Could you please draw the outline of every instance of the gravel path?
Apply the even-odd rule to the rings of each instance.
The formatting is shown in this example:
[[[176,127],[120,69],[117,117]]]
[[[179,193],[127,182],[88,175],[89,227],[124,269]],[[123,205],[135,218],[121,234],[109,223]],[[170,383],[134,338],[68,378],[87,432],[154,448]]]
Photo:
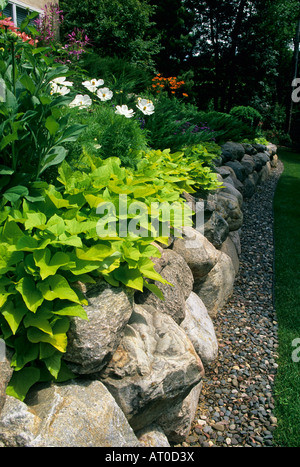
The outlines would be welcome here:
[[[277,183],[284,166],[279,162],[278,167],[273,169],[270,177],[257,191],[251,199],[244,202],[244,221],[241,238],[242,253],[240,259],[240,269],[236,279],[234,293],[227,305],[220,311],[214,323],[219,345],[219,357],[206,371],[198,407],[191,431],[186,441],[179,446],[255,447],[273,446],[273,434],[277,421],[274,415],[274,404],[272,389],[277,367],[276,359],[277,343],[277,327],[276,316],[273,304],[273,197]]]

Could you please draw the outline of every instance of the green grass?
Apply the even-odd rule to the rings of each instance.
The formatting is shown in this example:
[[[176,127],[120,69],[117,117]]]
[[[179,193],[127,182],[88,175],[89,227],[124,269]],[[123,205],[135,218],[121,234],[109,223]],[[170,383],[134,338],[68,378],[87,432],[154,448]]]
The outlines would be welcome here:
[[[288,149],[281,149],[278,156],[284,165],[284,171],[278,183],[274,199],[274,227],[275,249],[275,303],[278,325],[279,350],[278,371],[275,381],[275,414],[278,420],[278,426],[274,434],[274,439],[277,446],[286,447],[300,447],[300,317],[300,154]]]

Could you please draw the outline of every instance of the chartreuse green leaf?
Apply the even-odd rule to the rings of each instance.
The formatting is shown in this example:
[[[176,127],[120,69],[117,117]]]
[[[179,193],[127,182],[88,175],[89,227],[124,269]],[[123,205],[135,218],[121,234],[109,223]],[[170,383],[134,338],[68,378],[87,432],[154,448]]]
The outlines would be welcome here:
[[[47,220],[47,218],[45,214],[41,212],[37,212],[31,213],[29,212],[25,214],[27,218],[24,225],[26,230],[30,230],[34,228],[37,228],[42,230],[45,229],[45,225]]]
[[[139,269],[143,276],[150,279],[159,281],[164,284],[167,284],[172,285],[158,273],[154,270],[154,265],[150,258],[142,258],[138,263],[138,265]]]
[[[61,365],[62,353],[55,352],[50,356],[46,358],[42,359],[51,375],[52,375],[56,380],[58,376],[61,368]]]
[[[51,257],[51,252],[49,248],[45,248],[44,250],[38,250],[34,251],[33,256],[35,264],[40,268],[40,273],[42,280],[46,279],[49,276],[55,275],[58,269],[63,266],[67,265],[70,261],[70,257],[68,254],[61,252],[57,252]]]
[[[26,236],[24,235],[23,237],[19,238],[17,242],[16,243],[16,249],[19,251],[32,251],[38,248],[39,248],[38,240],[30,236]]]
[[[24,256],[24,253],[15,251],[15,247],[10,245],[6,243],[0,243],[0,274],[4,274],[7,272],[12,271],[15,269],[15,265],[22,261]]]
[[[28,310],[27,310],[25,306],[19,303],[16,307],[12,301],[7,301],[4,305],[1,310],[2,315],[3,315],[10,327],[14,335],[15,335],[18,328],[23,318],[26,314]]]
[[[39,381],[40,377],[40,370],[36,368],[32,367],[25,367],[18,371],[14,371],[11,379],[6,391],[7,394],[16,398],[22,401],[24,400],[28,391],[35,383]]]
[[[7,300],[9,296],[15,294],[15,292],[13,289],[13,284],[10,279],[6,278],[7,277],[2,277],[0,280],[0,308],[4,305]],[[1,270],[1,266],[0,268]]]
[[[1,236],[1,243],[7,243],[10,245],[14,245],[20,238],[24,237],[24,234],[20,228],[15,221],[7,221],[4,226],[3,229]]]
[[[37,328],[33,327],[28,328],[27,332],[27,336],[30,342],[35,343],[40,343],[42,342],[51,344],[54,347],[61,352],[66,352],[67,344],[67,333],[70,323],[69,319],[66,317],[59,317],[52,327],[52,335],[47,334]]]
[[[48,190],[47,193],[47,194],[49,198],[55,206],[55,207],[59,209],[64,208],[68,208],[70,205],[69,201],[63,198],[61,194],[59,192],[55,191],[51,190],[53,191]]]
[[[145,288],[146,288],[156,295],[159,298],[163,301],[165,300],[164,296],[162,292],[156,284],[148,283],[145,279],[144,284]]]
[[[16,285],[16,289],[21,295],[27,307],[30,311],[35,312],[38,308],[43,302],[44,298],[40,290],[37,289],[34,279],[32,277],[26,276],[21,279]]]
[[[24,319],[24,326],[27,328],[31,326],[36,328],[51,336],[52,336],[52,328],[50,324],[49,319],[52,315],[52,313],[47,313],[46,315],[44,311],[40,308],[35,314],[31,313],[27,314],[27,315]]]
[[[122,283],[128,287],[141,291],[143,291],[143,278],[139,270],[134,268],[130,269],[127,264],[125,264],[116,269],[113,274],[114,278]]]
[[[56,236],[59,236],[63,234],[65,230],[65,225],[64,221],[61,217],[56,214],[54,214],[48,221],[46,225],[46,230],[52,233]]]
[[[43,281],[38,282],[36,286],[38,291],[42,296],[46,300],[52,301],[56,299],[65,300],[69,300],[76,303],[81,304],[81,300],[78,295],[70,286],[67,280],[61,275],[57,274],[57,275],[49,277]]]
[[[78,305],[71,304],[67,302],[67,303],[63,301],[60,301],[56,304],[55,309],[52,314],[56,315],[65,316],[80,317],[81,319],[88,320],[87,314],[83,307],[82,306],[78,304]]]
[[[54,115],[51,115],[46,119],[45,126],[48,130],[51,136],[55,135],[57,133],[60,127],[59,123],[57,122],[53,116]]]
[[[105,244],[100,243],[88,248],[84,247],[81,249],[77,248],[76,250],[76,254],[78,258],[78,259],[92,261],[101,261],[111,255],[115,250],[110,246],[105,245]]]

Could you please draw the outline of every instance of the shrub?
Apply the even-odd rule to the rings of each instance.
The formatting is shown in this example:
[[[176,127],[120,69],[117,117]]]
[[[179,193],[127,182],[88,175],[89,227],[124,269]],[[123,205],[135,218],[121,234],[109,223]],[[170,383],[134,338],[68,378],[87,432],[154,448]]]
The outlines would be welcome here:
[[[87,127],[76,142],[70,143],[68,147],[69,151],[68,160],[72,164],[77,162],[83,151],[103,159],[110,157],[119,157],[124,166],[130,166],[134,167],[139,157],[139,151],[147,149],[146,133],[141,129],[140,122],[135,118],[126,118],[115,113],[116,106],[109,103],[102,103],[93,108],[90,112],[83,112],[79,110],[72,111],[72,121],[76,124],[82,124]]]
[[[214,141],[214,131],[204,121],[195,107],[189,104],[185,104],[175,97],[169,98],[167,94],[163,93],[154,99],[154,102],[156,111],[146,123],[145,127],[148,132],[149,141],[149,145],[156,149],[160,148],[162,149],[169,148],[174,152],[190,145],[195,145],[205,141]]]
[[[154,100],[156,111],[152,118],[147,121],[146,128],[149,132],[149,145],[155,148],[171,148],[172,151],[176,151],[184,147],[191,145],[200,144],[206,142],[213,142],[220,145],[229,140],[240,141],[246,138],[252,139],[255,135],[255,130],[250,127],[231,115],[214,111],[210,112],[199,111],[195,106],[183,102],[178,99],[169,97],[163,94]]]
[[[262,120],[262,116],[261,115],[257,110],[250,106],[235,106],[237,107],[233,107],[230,111],[230,115],[231,115],[239,120],[240,120],[251,128],[256,128],[261,120]]]
[[[214,130],[214,134],[215,142],[220,145],[229,140],[237,142],[241,141],[246,138],[251,139],[255,138],[255,130],[250,127],[231,115],[225,113],[213,111],[211,112],[199,112],[199,117],[203,120],[207,122],[207,125]]]
[[[122,2],[115,0],[89,0],[87,7],[83,9],[81,0],[60,0],[60,5],[64,12],[64,16],[63,33],[70,33],[74,27],[84,28],[87,34],[92,40],[92,45],[100,56],[110,56],[125,59],[132,63],[139,63],[143,68],[152,69],[154,68],[153,56],[159,51],[159,36],[155,37],[151,37],[151,29],[152,23],[150,19],[153,12],[153,8],[147,0],[129,0]]]

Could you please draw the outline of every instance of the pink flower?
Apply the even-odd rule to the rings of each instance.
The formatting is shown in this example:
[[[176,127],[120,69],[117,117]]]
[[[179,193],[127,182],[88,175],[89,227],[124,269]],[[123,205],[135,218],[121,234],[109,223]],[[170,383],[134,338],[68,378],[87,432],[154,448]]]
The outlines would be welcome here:
[[[3,29],[8,27],[11,31],[16,32],[17,29],[15,25],[11,20],[12,18],[10,17],[8,17],[1,20],[0,21],[0,27]]]

